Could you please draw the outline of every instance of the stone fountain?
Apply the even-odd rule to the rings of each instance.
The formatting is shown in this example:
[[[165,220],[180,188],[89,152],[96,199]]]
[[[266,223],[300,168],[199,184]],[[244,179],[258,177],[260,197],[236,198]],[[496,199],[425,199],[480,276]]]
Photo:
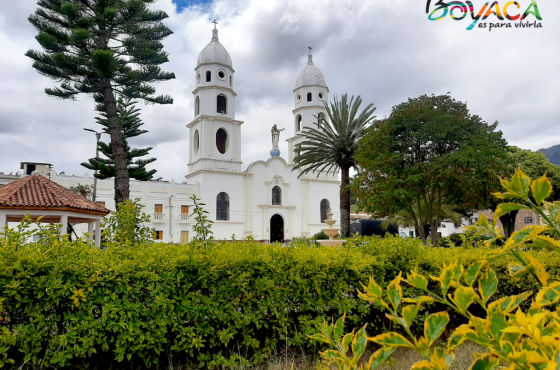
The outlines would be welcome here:
[[[337,236],[340,230],[339,228],[333,228],[333,225],[337,222],[331,218],[333,214],[330,208],[327,214],[328,218],[323,222],[330,227],[321,230],[329,237],[329,240],[317,240],[318,243],[325,246],[340,246],[344,244],[347,240],[335,240],[334,237]]]

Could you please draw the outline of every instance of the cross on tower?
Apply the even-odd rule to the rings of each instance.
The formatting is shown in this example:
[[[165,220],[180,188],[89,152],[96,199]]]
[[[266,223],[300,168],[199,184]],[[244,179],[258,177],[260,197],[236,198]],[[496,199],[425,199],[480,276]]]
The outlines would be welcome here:
[[[218,23],[214,18],[214,21],[212,23],[214,24],[214,28],[215,30]]]
[[[308,49],[309,49],[309,53],[310,55],[313,48],[309,46]]]

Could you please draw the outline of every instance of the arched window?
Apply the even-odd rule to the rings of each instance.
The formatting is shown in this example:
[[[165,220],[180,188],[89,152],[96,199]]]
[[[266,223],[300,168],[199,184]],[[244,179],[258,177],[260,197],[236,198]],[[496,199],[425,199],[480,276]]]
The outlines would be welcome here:
[[[274,186],[272,190],[272,205],[281,205],[282,203],[281,194],[282,192],[280,187],[278,186]]]
[[[320,204],[320,211],[321,223],[325,223],[323,222],[328,219],[328,215],[327,214],[330,208],[330,204],[328,200],[327,199],[323,199]]]
[[[312,93],[310,92],[308,93],[307,94],[307,100],[308,102],[312,101]]]
[[[221,221],[229,221],[229,196],[226,192],[222,192],[218,194],[217,199],[217,207],[216,220]]]
[[[230,87],[232,87],[232,76],[230,75],[229,77]]]
[[[197,154],[199,150],[200,143],[199,132],[198,130],[195,130],[194,139],[194,148],[195,154]]]
[[[218,113],[227,114],[227,99],[225,95],[220,94],[220,95],[217,96],[217,111]]]
[[[296,132],[302,131],[301,130],[302,117],[301,115],[297,115],[296,120]]]
[[[227,150],[228,142],[228,137],[227,133],[224,129],[220,128],[216,133],[216,145],[218,150],[221,154],[225,154]]]
[[[195,116],[200,114],[200,98],[197,96],[195,100]]]
[[[206,82],[211,82],[211,73],[212,72],[208,71],[206,73]]]

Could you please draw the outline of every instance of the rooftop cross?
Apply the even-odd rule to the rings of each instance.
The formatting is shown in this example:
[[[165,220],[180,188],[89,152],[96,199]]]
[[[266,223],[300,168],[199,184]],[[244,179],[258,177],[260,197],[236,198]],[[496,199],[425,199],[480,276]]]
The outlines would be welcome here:
[[[309,49],[309,53],[310,55],[313,48],[309,46],[308,49]]]
[[[309,49],[308,60],[308,65],[312,65],[313,63],[313,57],[311,53],[311,52],[313,48],[309,46],[308,49]]]
[[[214,19],[212,23],[214,24],[214,29],[212,31],[212,40],[218,41],[218,31],[216,25],[217,27],[218,22]]]

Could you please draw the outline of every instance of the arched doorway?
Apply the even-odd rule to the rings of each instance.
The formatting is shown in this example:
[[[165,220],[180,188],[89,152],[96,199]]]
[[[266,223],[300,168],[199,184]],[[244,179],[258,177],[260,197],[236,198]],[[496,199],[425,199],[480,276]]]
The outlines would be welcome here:
[[[272,217],[270,221],[270,241],[271,243],[278,242],[284,242],[284,221],[282,217],[277,214],[273,216]]]

